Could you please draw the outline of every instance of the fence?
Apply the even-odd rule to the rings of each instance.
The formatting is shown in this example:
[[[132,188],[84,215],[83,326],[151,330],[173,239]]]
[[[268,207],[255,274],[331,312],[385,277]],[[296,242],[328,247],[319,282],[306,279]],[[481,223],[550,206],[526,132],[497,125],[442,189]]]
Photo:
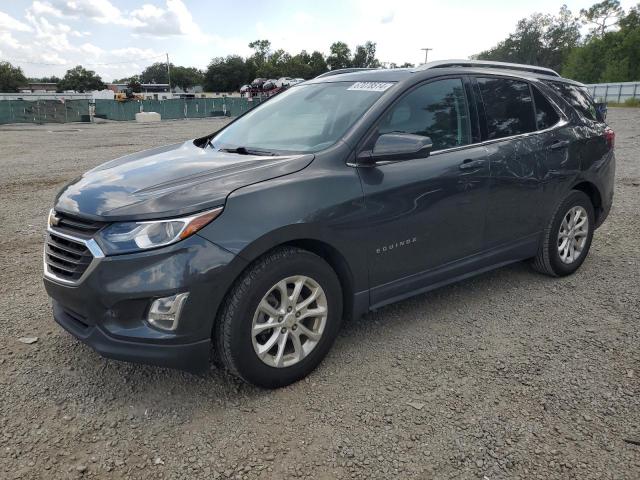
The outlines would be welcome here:
[[[144,100],[120,102],[113,100],[95,99],[95,116],[106,119],[118,121],[128,121],[135,120],[135,114],[141,112],[158,112],[163,120],[168,119],[202,118],[216,116],[237,116],[242,114],[259,104],[261,100],[234,97],[216,98],[151,100]],[[7,123],[59,123],[89,121],[90,105],[89,100],[68,100],[64,102],[53,100],[26,101],[22,100],[0,101],[0,124]]]
[[[0,101],[0,123],[63,123],[70,122],[89,121],[89,100],[68,100],[63,102],[59,101],[43,100],[34,101],[16,100]]]
[[[627,99],[636,98],[640,99],[640,82],[623,82],[621,83],[613,83],[595,84],[585,85],[593,97],[598,101],[624,103]]]

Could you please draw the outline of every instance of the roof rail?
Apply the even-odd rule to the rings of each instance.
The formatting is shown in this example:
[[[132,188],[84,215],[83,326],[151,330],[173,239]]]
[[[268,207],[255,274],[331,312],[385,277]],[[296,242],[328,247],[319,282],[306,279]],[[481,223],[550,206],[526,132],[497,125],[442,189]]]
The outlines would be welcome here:
[[[435,61],[424,64],[416,68],[415,71],[420,71],[435,68],[462,67],[492,68],[499,69],[522,71],[544,75],[559,77],[562,77],[555,71],[548,68],[530,65],[492,61],[478,60],[443,60],[441,61]]]
[[[364,67],[364,68],[359,67],[359,68],[354,67],[352,68],[346,68],[328,71],[317,76],[314,78],[322,78],[332,76],[349,73],[359,72],[364,71],[375,70],[378,68],[368,68]]]

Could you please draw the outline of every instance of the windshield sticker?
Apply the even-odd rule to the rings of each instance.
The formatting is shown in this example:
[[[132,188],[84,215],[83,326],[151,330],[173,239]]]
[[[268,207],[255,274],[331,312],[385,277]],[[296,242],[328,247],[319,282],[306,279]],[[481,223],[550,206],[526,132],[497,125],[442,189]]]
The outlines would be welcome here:
[[[362,91],[379,92],[384,92],[393,85],[393,83],[385,82],[356,82],[350,87],[346,90]]]

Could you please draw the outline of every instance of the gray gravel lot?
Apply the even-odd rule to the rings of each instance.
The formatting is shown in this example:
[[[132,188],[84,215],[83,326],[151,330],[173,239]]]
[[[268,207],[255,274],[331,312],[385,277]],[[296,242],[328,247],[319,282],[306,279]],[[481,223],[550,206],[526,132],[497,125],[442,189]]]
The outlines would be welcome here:
[[[640,433],[640,110],[612,109],[609,119],[617,134],[618,167],[614,208],[606,224],[597,231],[589,257],[576,275],[556,280],[535,273],[525,264],[518,264],[405,301],[348,323],[328,358],[307,380],[277,391],[265,391],[242,384],[213,367],[205,377],[105,360],[61,330],[53,321],[41,280],[41,247],[46,214],[60,186],[100,162],[145,148],[181,140],[216,130],[222,120],[195,120],[148,125],[133,124],[14,126],[0,127],[0,463],[0,479],[129,478],[315,478],[639,479],[640,467]],[[28,346],[17,339],[34,335],[40,340]]]

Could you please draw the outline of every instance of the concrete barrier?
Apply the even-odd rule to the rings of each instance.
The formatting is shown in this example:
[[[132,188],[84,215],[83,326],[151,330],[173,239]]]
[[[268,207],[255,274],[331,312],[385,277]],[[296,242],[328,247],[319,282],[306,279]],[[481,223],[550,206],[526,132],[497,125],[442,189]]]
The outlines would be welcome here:
[[[159,113],[153,112],[141,112],[135,114],[135,121],[141,123],[161,122],[161,116]]]

